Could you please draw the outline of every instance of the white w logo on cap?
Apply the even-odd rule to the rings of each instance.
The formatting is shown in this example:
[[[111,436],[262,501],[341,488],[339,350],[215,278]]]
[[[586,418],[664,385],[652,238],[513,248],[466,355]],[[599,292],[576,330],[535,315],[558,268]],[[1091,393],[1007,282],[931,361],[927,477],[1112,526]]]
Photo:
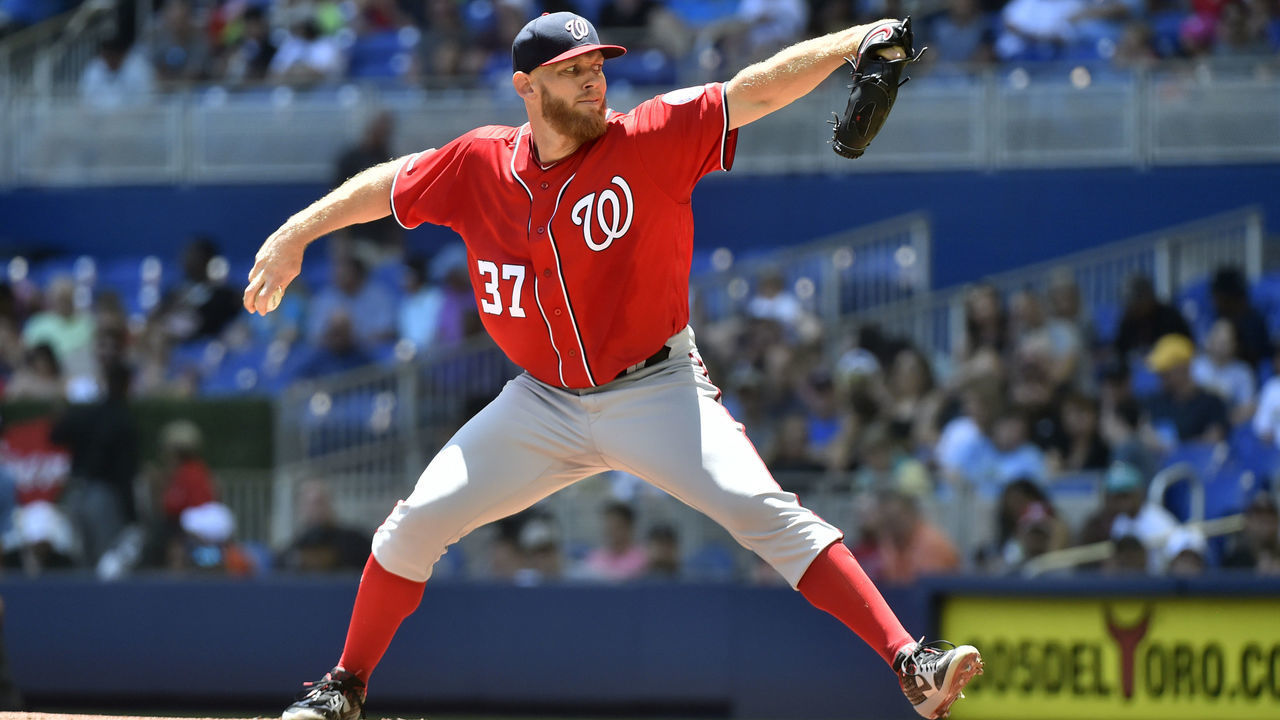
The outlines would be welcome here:
[[[589,26],[586,20],[580,17],[575,17],[565,22],[565,28],[572,36],[574,40],[579,41],[585,38],[588,34],[589,30]]]

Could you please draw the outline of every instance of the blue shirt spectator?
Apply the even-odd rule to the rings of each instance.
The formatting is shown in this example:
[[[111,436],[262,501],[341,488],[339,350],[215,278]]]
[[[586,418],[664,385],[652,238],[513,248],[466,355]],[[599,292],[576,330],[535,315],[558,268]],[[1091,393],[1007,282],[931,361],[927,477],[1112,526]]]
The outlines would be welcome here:
[[[307,340],[313,344],[320,345],[332,317],[340,312],[352,319],[359,319],[353,325],[353,333],[356,343],[366,348],[395,338],[397,311],[395,300],[387,289],[369,280],[368,271],[363,261],[347,253],[338,253],[334,260],[334,284],[317,293],[311,303],[307,325]]]

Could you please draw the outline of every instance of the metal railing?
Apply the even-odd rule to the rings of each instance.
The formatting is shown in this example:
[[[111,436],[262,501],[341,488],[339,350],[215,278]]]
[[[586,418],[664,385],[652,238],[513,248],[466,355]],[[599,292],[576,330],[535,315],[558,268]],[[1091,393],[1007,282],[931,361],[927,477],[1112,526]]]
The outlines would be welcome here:
[[[278,543],[291,536],[295,523],[292,498],[300,481],[321,477],[332,485],[336,496],[355,521],[377,525],[397,498],[405,497],[428,461],[464,420],[495,395],[519,371],[489,340],[485,340],[398,363],[394,368],[372,367],[291,386],[279,397],[277,405],[275,507],[272,524],[272,541]]]
[[[830,152],[823,118],[844,105],[844,81],[836,77],[805,98],[741,130],[734,171],[753,174],[806,173],[854,174],[880,171],[1095,166],[1143,167],[1167,164],[1262,162],[1280,159],[1280,73],[1216,74],[1210,79],[1193,72],[1163,70],[1115,76],[1078,86],[1068,81],[1066,70],[1013,81],[1020,69],[919,78],[900,97],[892,118],[865,157],[851,163]],[[451,91],[347,85],[304,92],[282,87],[238,91],[214,86],[145,98],[118,113],[88,110],[63,86],[62,94],[33,95],[18,86],[4,96],[11,107],[0,137],[0,154],[16,158],[8,167],[0,166],[0,185],[55,185],[72,183],[328,181],[332,166],[320,147],[333,152],[353,142],[371,114],[384,107],[397,115],[400,132],[393,149],[399,154],[439,145],[480,124],[524,122],[524,109],[507,89]],[[625,110],[652,96],[652,89],[611,88],[613,107]],[[118,144],[130,152],[110,152]]]
[[[728,249],[716,250],[711,259],[717,270],[695,276],[691,282],[691,294],[696,316],[701,320],[719,320],[743,309],[756,293],[762,280],[771,276],[781,278],[784,289],[792,293],[824,323],[833,324],[859,311],[908,298],[931,287],[931,225],[924,213],[913,213],[839,233],[798,246],[773,251],[756,258],[736,262]]]
[[[1242,269],[1250,281],[1258,278],[1263,271],[1265,230],[1263,211],[1254,207],[1230,212],[985,278],[987,282],[1005,295],[1028,287],[1047,288],[1056,272],[1069,272],[1079,287],[1085,312],[1101,307],[1122,308],[1129,277],[1140,274],[1150,277],[1159,296],[1170,298],[1196,281],[1209,277],[1218,266],[1233,265]],[[968,285],[937,290],[857,314],[850,322],[859,325],[872,323],[911,340],[935,358],[946,359],[959,350],[964,331],[964,297]]]

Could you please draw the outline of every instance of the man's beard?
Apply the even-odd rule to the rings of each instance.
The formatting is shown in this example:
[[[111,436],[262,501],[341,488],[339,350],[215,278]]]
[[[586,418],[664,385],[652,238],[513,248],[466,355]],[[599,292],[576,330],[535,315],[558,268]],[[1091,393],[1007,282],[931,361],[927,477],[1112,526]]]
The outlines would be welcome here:
[[[604,114],[594,110],[586,111],[577,109],[568,103],[544,91],[543,95],[542,110],[543,115],[554,131],[581,143],[586,143],[603,135],[607,129],[607,122]]]

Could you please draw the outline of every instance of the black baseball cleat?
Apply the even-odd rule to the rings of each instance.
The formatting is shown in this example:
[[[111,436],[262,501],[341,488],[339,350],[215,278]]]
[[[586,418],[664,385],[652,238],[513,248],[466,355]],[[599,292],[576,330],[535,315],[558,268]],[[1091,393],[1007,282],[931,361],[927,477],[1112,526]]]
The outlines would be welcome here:
[[[298,695],[294,703],[282,713],[281,720],[360,720],[364,718],[365,683],[352,674],[335,667],[319,681],[304,683],[304,689]]]
[[[893,669],[898,674],[902,690],[918,714],[931,720],[948,717],[951,705],[963,696],[963,689],[970,680],[983,672],[983,663],[978,649],[969,645],[956,646],[946,641],[936,641],[929,643],[914,643],[901,649],[893,662]]]

